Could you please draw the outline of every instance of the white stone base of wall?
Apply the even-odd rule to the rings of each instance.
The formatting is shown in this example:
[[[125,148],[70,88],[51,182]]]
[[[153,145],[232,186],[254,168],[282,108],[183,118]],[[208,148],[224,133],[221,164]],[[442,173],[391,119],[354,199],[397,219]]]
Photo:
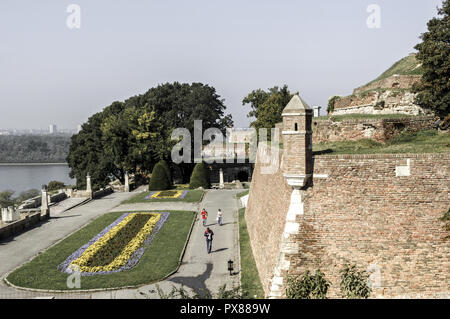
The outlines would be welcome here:
[[[332,115],[360,114],[394,114],[417,115],[432,115],[432,113],[416,105],[399,105],[393,108],[384,108],[380,110],[375,109],[374,105],[364,105],[362,106],[358,106],[350,107],[333,111]]]
[[[280,298],[283,294],[283,288],[285,285],[285,279],[282,274],[283,271],[287,272],[290,267],[290,262],[286,258],[286,254],[295,254],[299,252],[298,243],[292,239],[292,235],[298,234],[300,225],[297,221],[297,217],[304,214],[304,210],[300,189],[293,189],[291,196],[289,211],[287,212],[284,231],[283,231],[280,248],[280,252],[277,263],[274,270],[274,275],[272,279],[269,297],[271,299]]]

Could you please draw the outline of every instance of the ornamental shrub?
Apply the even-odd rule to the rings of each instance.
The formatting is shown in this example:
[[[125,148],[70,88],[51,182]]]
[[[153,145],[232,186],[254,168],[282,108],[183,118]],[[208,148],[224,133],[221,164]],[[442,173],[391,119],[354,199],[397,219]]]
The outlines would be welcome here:
[[[50,181],[48,185],[48,191],[52,191],[64,188],[66,187],[64,183],[63,182],[55,181]]]
[[[161,162],[158,162],[154,167],[152,173],[149,185],[149,191],[164,190],[168,190],[171,186],[166,170]]]
[[[293,277],[289,277],[287,282],[286,295],[287,299],[326,299],[326,296],[330,283],[325,277],[325,274],[320,271],[321,270],[316,270],[315,275],[311,274],[308,269],[302,276]]]
[[[170,168],[168,164],[165,160],[161,160],[157,163],[160,163],[163,167],[166,173],[169,183],[170,187],[171,186],[173,185],[172,180],[172,178]]]
[[[371,290],[368,284],[368,280],[369,276],[366,271],[357,271],[356,266],[352,265],[353,266],[346,265],[341,271],[341,280],[340,285],[341,293],[343,298],[356,299],[366,299],[370,296]]]
[[[190,179],[190,189],[195,189],[201,187],[205,189],[211,188],[210,187],[210,183],[209,172],[205,164],[203,163],[198,163],[194,168],[193,172]]]

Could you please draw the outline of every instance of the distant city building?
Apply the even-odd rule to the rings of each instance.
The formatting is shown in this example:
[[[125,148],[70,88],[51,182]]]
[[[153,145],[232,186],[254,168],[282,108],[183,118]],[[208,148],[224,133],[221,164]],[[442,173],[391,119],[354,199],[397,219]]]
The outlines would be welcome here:
[[[49,129],[49,133],[52,134],[56,134],[57,132],[57,126],[54,124],[50,124]]]
[[[82,129],[82,125],[80,123],[77,127],[77,129],[76,133],[78,134]]]
[[[6,129],[0,129],[0,135],[5,135],[3,136],[7,135],[11,135],[10,131]]]

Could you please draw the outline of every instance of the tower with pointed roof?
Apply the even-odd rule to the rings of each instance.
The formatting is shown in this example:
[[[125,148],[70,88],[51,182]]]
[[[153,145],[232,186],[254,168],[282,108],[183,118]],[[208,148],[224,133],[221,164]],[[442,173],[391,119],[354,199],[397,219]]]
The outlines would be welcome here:
[[[283,122],[283,131],[282,129],[284,156],[283,163],[283,175],[287,178],[290,185],[302,187],[306,185],[307,180],[312,176],[312,121],[313,111],[303,99],[296,93],[282,112]]]

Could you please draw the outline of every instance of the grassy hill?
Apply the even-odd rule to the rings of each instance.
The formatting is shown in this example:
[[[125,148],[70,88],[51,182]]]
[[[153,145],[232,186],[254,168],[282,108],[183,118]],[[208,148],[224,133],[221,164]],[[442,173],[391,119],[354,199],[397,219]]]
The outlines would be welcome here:
[[[385,79],[395,74],[400,75],[419,75],[423,74],[423,70],[420,62],[416,59],[415,55],[410,55],[405,57],[398,61],[378,77],[372,81],[367,84],[369,84],[381,80]]]

